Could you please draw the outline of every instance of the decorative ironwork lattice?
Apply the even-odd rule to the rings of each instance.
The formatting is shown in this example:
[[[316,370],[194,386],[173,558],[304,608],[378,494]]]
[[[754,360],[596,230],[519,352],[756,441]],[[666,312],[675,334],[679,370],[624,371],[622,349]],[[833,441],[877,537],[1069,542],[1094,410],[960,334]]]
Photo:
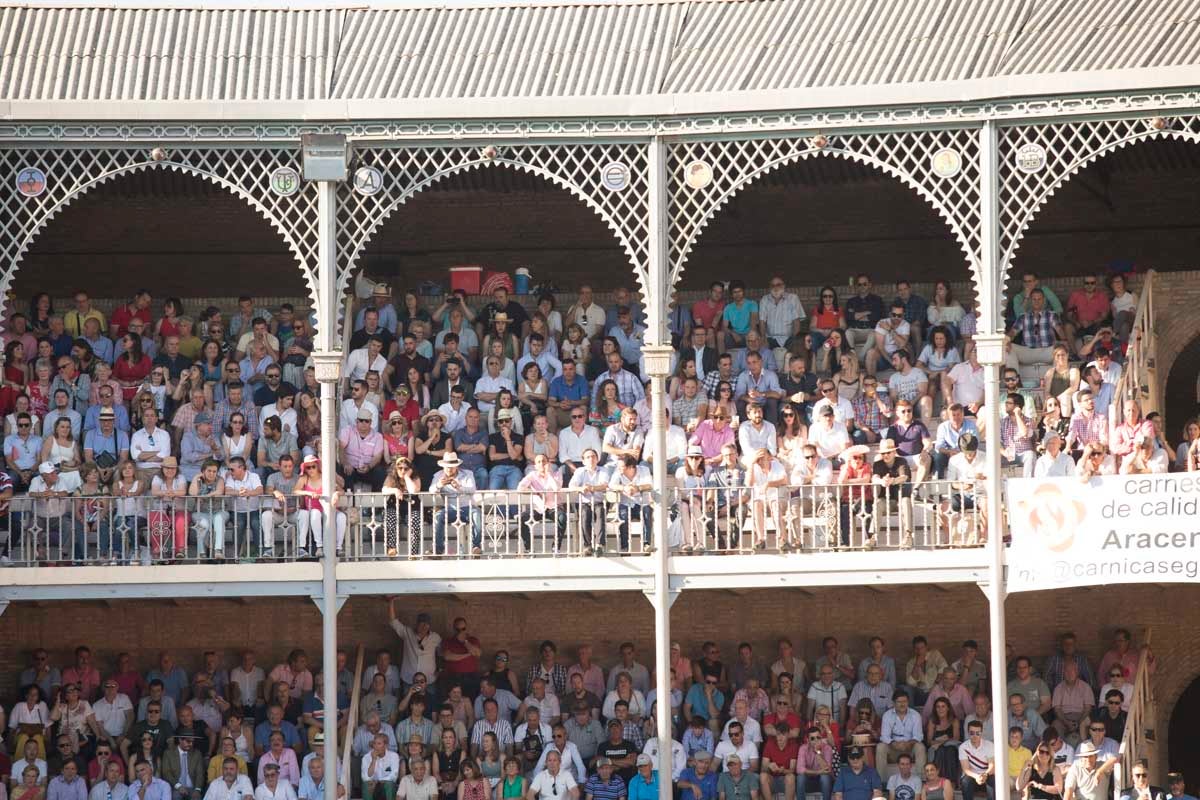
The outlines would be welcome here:
[[[213,147],[155,151],[150,146],[115,148],[24,147],[0,149],[1,174],[9,177],[0,183],[0,255],[3,259],[0,293],[8,292],[22,259],[38,234],[60,211],[94,187],[125,175],[152,169],[168,169],[194,175],[214,183],[247,202],[277,231],[295,258],[307,284],[315,307],[317,300],[317,283],[314,269],[317,262],[317,215],[315,186],[304,184],[291,196],[281,196],[270,189],[271,176],[278,168],[289,167],[299,175],[301,170],[297,150],[274,147]],[[46,177],[45,190],[38,196],[27,196],[18,190],[17,177],[28,168],[40,170]]]
[[[343,187],[339,196],[339,292],[345,291],[354,275],[360,255],[385,221],[413,196],[442,179],[469,170],[492,168],[511,168],[537,175],[570,192],[597,214],[613,232],[627,256],[645,296],[649,296],[647,283],[648,233],[648,173],[646,149],[641,143],[543,144],[499,144],[495,146],[457,146],[441,147],[367,146],[355,148],[355,167],[374,167],[383,174],[383,186],[377,193],[367,196],[355,190],[353,180]],[[603,180],[603,170],[613,163],[627,167],[627,185],[617,191],[605,187]]]
[[[835,134],[799,137],[680,142],[672,147],[669,162],[671,193],[671,286],[677,283],[697,239],[722,206],[759,178],[786,165],[819,156],[839,157],[870,166],[896,178],[919,194],[938,213],[958,241],[972,269],[973,280],[979,288],[978,259],[980,233],[979,214],[979,168],[977,131],[968,129],[945,129],[853,134]],[[959,157],[958,172],[942,177],[934,172],[934,158],[943,151],[954,151]],[[694,189],[686,179],[686,170],[700,162],[711,168],[711,181]]]
[[[1200,142],[1200,115],[1175,117],[1151,117],[1030,124],[1001,128],[998,148],[1000,192],[1000,263],[1003,271],[1001,286],[1005,283],[1013,258],[1031,222],[1051,196],[1077,173],[1109,153],[1144,140],[1172,138]],[[1044,153],[1044,165],[1037,169],[1031,168],[1038,163],[1036,147]],[[1028,156],[1027,171],[1018,166],[1018,155]]]

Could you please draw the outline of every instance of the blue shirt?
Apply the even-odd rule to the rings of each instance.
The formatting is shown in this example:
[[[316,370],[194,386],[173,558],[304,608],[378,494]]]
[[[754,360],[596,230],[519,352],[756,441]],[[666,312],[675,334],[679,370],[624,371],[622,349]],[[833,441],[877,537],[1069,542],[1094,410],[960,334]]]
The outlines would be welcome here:
[[[380,308],[370,302],[359,310],[356,316],[355,329],[358,330],[364,328],[365,312],[368,308],[375,308],[379,313],[378,325],[388,330],[394,335],[397,333],[398,323],[398,317],[394,306],[389,303]]]
[[[691,714],[707,720],[710,718],[707,699],[705,695],[703,685],[699,683],[693,683],[684,702],[691,705]],[[723,708],[725,700],[723,693],[718,689],[713,692],[713,704],[719,710]]]
[[[114,412],[115,429],[128,433],[130,432],[130,423],[127,409],[118,398],[114,398],[114,403],[112,407]],[[83,422],[83,431],[89,431],[99,428],[99,413],[102,407],[101,405],[92,405],[86,411]]]
[[[626,796],[626,787],[623,779],[614,771],[608,783],[604,783],[598,774],[594,774],[589,778],[584,787],[584,795],[590,795],[596,800],[616,800]]]
[[[112,341],[105,337],[99,336],[96,340],[84,339],[92,349],[94,356],[98,359],[106,362],[110,365],[114,363],[115,355],[115,349]]]
[[[955,430],[949,420],[939,423],[937,433],[936,448],[940,449],[945,448],[958,451],[959,447],[959,439],[963,434],[970,433],[978,440],[979,434],[975,421],[969,418],[965,418],[961,429]]]
[[[457,452],[462,444],[474,445],[479,444],[488,445],[488,433],[482,427],[473,434],[469,432],[464,427],[455,431],[452,436]],[[458,452],[463,468],[471,471],[485,467],[486,453]]]
[[[721,317],[729,326],[735,332],[743,335],[749,331],[751,314],[758,312],[759,308],[757,302],[749,299],[744,299],[740,306],[731,302],[726,304]]]
[[[155,777],[151,779],[150,785],[147,788],[144,800],[172,800],[172,794],[170,785],[160,778]],[[140,780],[134,780],[129,786],[127,797],[137,797],[142,788],[142,784]]]
[[[107,437],[97,429],[88,431],[84,440],[84,450],[91,449],[96,457],[104,452],[110,453],[115,457],[119,457],[121,451],[129,449],[129,438],[127,433],[114,427],[112,435]]]
[[[882,791],[882,783],[879,775],[875,769],[864,765],[862,771],[856,774],[846,765],[842,766],[834,783],[833,794],[841,793],[844,800],[870,800],[875,790]]]
[[[701,778],[696,775],[694,768],[688,766],[680,773],[679,782],[687,782],[699,786],[701,791],[698,799],[694,793],[687,790],[682,795],[682,800],[715,800],[718,796],[718,775],[712,768]]]
[[[156,679],[161,680],[164,686],[164,693],[170,696],[177,706],[181,705],[184,691],[189,685],[187,674],[181,666],[175,665],[168,674],[163,674],[160,669],[151,669],[146,676],[146,684],[150,683]]]
[[[657,800],[658,796],[658,771],[656,770],[651,772],[651,779],[647,782],[640,772],[633,777],[629,784],[628,795],[629,800]]]
[[[286,720],[281,720],[279,731],[284,735],[284,746],[289,747],[295,747],[301,744],[301,738],[296,726]],[[254,737],[255,744],[264,748],[268,746],[270,735],[273,731],[269,721],[264,721],[255,726]]]
[[[61,774],[50,780],[47,791],[47,800],[87,800],[88,792],[86,780],[78,776],[68,783]]]
[[[588,399],[588,385],[586,379],[578,373],[572,382],[568,383],[561,374],[549,383],[549,397],[559,400],[575,401]]]

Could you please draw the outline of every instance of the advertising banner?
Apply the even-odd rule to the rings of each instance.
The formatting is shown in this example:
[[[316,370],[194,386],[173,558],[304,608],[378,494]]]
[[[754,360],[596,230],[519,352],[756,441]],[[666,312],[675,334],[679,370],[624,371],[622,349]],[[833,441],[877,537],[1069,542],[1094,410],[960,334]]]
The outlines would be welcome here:
[[[1194,582],[1200,574],[1200,472],[1097,477],[1085,482],[1077,478],[1031,479],[1009,479],[1006,485],[1011,541],[1007,554],[1007,588],[1011,592],[1120,583]]]

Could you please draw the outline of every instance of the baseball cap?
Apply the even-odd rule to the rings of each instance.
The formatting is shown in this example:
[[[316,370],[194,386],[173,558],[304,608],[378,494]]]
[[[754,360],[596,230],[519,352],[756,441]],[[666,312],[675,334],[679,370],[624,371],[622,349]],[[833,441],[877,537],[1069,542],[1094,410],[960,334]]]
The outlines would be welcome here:
[[[640,767],[647,765],[652,765],[652,761],[649,755],[643,753],[638,755],[636,761],[636,766]]]
[[[612,762],[609,758],[601,756],[595,760],[595,767],[598,769],[605,766],[612,766]]]

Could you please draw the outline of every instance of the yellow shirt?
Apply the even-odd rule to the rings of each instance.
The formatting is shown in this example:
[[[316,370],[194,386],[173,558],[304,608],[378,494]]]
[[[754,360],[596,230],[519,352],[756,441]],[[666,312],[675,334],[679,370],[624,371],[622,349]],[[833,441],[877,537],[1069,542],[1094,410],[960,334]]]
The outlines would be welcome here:
[[[208,782],[211,783],[219,779],[222,774],[222,766],[226,756],[219,754],[210,758],[207,771]],[[234,758],[238,761],[238,768],[239,774],[248,776],[248,771],[246,761],[239,756],[228,756]]]
[[[1029,749],[1022,746],[1016,749],[1008,748],[1008,772],[1010,780],[1018,777],[1026,764],[1028,764],[1032,757],[1032,753]]]

